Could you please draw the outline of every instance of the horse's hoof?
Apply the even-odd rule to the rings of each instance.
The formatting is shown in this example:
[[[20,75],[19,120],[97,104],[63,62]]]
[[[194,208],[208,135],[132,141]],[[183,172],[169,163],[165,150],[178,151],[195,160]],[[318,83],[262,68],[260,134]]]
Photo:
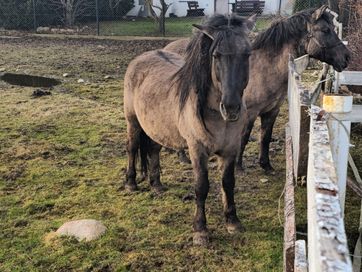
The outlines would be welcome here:
[[[125,184],[124,189],[125,187],[125,191],[130,192],[134,192],[138,190],[138,188],[136,184]]]
[[[244,174],[245,170],[245,169],[242,165],[238,164],[237,164],[235,168],[236,172],[236,174]]]
[[[161,194],[166,191],[166,187],[164,187],[161,183],[160,185],[156,185],[152,186],[152,189],[155,193],[160,194]]]
[[[244,232],[245,230],[245,229],[240,222],[237,222],[233,223],[227,223],[226,226],[228,233],[232,234],[237,233]]]
[[[198,246],[207,246],[209,241],[208,231],[201,231],[199,232],[194,232],[193,239],[193,245]]]
[[[261,165],[262,169],[264,170],[265,174],[269,175],[273,175],[275,174],[275,170],[270,164],[268,165]]]
[[[265,171],[266,174],[271,174],[275,171],[273,167],[272,167],[270,163],[265,163],[261,162],[259,163],[261,168]]]

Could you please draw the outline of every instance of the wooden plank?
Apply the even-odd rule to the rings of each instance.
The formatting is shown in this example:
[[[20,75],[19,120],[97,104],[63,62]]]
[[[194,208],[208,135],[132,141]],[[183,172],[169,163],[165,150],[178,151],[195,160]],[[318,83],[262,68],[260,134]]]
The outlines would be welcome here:
[[[299,176],[306,176],[308,157],[309,123],[310,118],[307,112],[310,105],[310,92],[301,85],[299,73],[302,73],[307,66],[310,58],[306,55],[289,62],[288,96],[289,116],[289,123],[291,128],[291,132],[293,145],[293,158],[294,174],[296,178]]]
[[[295,244],[295,261],[294,272],[308,272],[308,266],[306,254],[306,244],[304,240],[297,240]]]
[[[362,71],[344,71],[340,73],[339,74],[339,84],[344,85],[355,85],[362,86]]]
[[[358,123],[362,122],[362,105],[353,105],[352,110],[351,112],[347,113],[333,113],[333,117],[337,118],[340,121],[349,121],[353,123]]]
[[[283,268],[284,272],[294,272],[295,250],[296,231],[295,220],[294,190],[293,162],[292,157],[292,142],[290,128],[287,123],[286,130],[286,139],[285,143],[286,157],[286,175],[285,194],[284,217],[284,238],[283,261],[284,259]]]
[[[344,216],[344,207],[346,190],[346,186],[347,170],[348,162],[349,146],[351,122],[349,121],[339,121],[334,118],[328,118],[328,127],[330,138],[330,144],[334,162],[336,169],[338,185],[342,216]],[[323,110],[333,114],[338,113],[346,113],[351,112],[353,103],[353,97],[351,96],[325,94],[323,97]]]
[[[347,242],[339,197],[339,190],[337,184],[337,176],[330,145],[329,133],[327,125],[327,120],[320,114],[322,110],[318,107],[312,105],[311,108],[310,145],[309,153],[307,186],[308,196],[308,252],[309,272],[320,271],[329,271],[352,272],[352,267],[348,249]]]
[[[309,55],[304,55],[300,57],[295,59],[294,62],[294,71],[300,75],[302,74],[307,67],[309,63]]]

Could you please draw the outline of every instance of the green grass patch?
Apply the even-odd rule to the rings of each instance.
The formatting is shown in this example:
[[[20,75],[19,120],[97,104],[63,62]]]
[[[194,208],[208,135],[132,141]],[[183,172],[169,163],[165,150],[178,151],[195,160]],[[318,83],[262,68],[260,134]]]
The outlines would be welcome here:
[[[233,235],[227,233],[224,222],[220,189],[220,175],[214,162],[210,162],[210,191],[206,206],[207,218],[212,241],[207,249],[192,246],[192,220],[195,202],[183,199],[185,195],[193,194],[192,166],[180,164],[175,153],[163,151],[161,155],[162,180],[168,190],[160,196],[152,192],[147,181],[139,182],[140,192],[128,193],[122,190],[127,161],[125,149],[126,137],[126,127],[123,115],[123,74],[128,61],[143,51],[164,46],[164,42],[146,41],[100,41],[44,39],[25,40],[15,39],[0,44],[4,66],[9,71],[16,70],[42,75],[62,75],[65,71],[72,75],[62,80],[64,84],[51,90],[52,95],[35,99],[31,98],[32,88],[11,87],[0,82],[0,271],[263,271],[282,271],[283,228],[279,222],[278,204],[285,180],[285,166],[283,146],[284,128],[287,117],[286,107],[282,108],[273,135],[278,141],[271,144],[272,163],[277,170],[275,175],[267,177],[257,165],[258,142],[251,142],[248,146],[245,155],[246,174],[237,176],[235,197],[238,214],[246,228],[246,232]],[[87,218],[99,219],[107,226],[107,232],[98,240],[90,242],[79,242],[70,238],[55,238],[53,232],[66,221]],[[354,242],[358,231],[359,199],[348,194],[346,206],[346,223],[350,241]],[[306,231],[306,187],[296,187],[297,230]],[[357,164],[361,162],[361,152],[355,151]],[[114,79],[104,80],[105,73],[114,75]],[[82,84],[76,83],[80,76],[87,81]],[[252,136],[257,136],[259,124],[257,124]],[[260,178],[268,178],[268,182],[262,183]]]
[[[135,21],[130,20],[124,21],[118,21],[100,22],[100,34],[107,36],[109,35],[114,36],[160,36],[160,33],[158,31],[158,26],[153,19],[149,19],[141,18],[137,18],[133,20]],[[191,35],[192,31],[192,24],[199,24],[202,20],[202,18],[182,17],[184,18],[166,18],[166,37],[187,37]],[[257,22],[256,28],[258,31],[266,28],[270,24],[270,19],[260,18]]]

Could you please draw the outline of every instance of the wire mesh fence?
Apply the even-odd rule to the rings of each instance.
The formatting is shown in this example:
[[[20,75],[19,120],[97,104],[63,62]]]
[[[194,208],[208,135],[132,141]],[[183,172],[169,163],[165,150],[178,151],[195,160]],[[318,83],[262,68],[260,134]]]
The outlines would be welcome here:
[[[70,34],[128,36],[166,36],[170,37],[187,36],[192,32],[192,24],[199,23],[203,17],[216,13],[236,13],[243,16],[248,16],[254,13],[258,14],[257,30],[265,28],[274,15],[290,15],[300,10],[319,6],[334,1],[330,0],[235,0],[228,1],[220,0],[202,0],[194,1],[172,0],[20,0],[14,1],[0,0],[0,28],[5,29],[26,30],[41,33],[51,33]],[[343,8],[351,7],[351,3],[358,2],[358,0],[348,0],[349,5]],[[333,0],[339,3],[343,1]]]

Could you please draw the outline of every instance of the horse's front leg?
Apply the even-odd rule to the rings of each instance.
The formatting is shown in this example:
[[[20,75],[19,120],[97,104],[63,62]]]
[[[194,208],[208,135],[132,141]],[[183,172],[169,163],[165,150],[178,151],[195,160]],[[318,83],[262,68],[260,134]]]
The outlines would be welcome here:
[[[270,112],[264,114],[260,116],[261,118],[261,124],[260,145],[259,162],[260,166],[267,172],[270,172],[274,170],[270,163],[269,154],[269,150],[270,144],[272,137],[272,133],[274,124],[279,113],[279,108],[276,109]]]
[[[235,164],[235,156],[231,156],[227,157],[221,157],[222,173],[222,198],[227,230],[230,233],[232,233],[244,230],[239,219],[238,220],[234,199],[235,176],[234,172]]]
[[[194,245],[199,245],[203,246],[207,245],[209,239],[208,234],[206,223],[205,206],[205,202],[208,194],[209,188],[208,172],[207,168],[208,158],[208,153],[198,147],[189,147],[189,152],[193,167],[195,180],[196,207],[193,223],[193,229],[194,233],[193,240]]]

